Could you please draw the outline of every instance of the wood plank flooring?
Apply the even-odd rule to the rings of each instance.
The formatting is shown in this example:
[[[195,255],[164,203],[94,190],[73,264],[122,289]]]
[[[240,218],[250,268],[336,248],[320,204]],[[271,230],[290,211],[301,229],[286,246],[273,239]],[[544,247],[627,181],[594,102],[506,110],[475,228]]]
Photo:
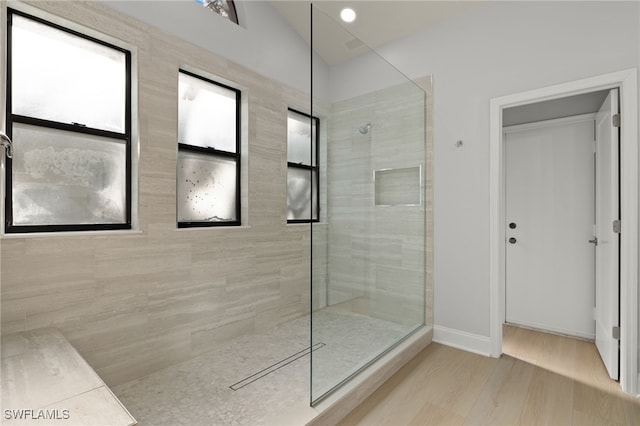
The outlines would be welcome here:
[[[640,425],[640,401],[623,393],[616,382],[609,379],[593,343],[585,341],[505,325],[502,357],[498,359],[489,358],[433,343],[411,361],[344,419],[339,425],[387,425],[392,426],[417,425]]]

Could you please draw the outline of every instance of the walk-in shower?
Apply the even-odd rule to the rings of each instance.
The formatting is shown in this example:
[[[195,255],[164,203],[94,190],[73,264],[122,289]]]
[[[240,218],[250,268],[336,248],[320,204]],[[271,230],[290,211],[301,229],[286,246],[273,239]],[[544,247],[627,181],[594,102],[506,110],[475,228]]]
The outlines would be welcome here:
[[[312,113],[320,122],[319,162],[320,166],[320,220],[312,224],[312,286],[311,345],[324,345],[311,353],[311,402],[317,403],[425,324],[427,244],[425,185],[427,173],[426,124],[426,99],[424,90],[397,70],[374,51],[363,49],[357,57],[336,67],[329,84],[312,81]],[[345,48],[337,40],[353,40],[354,36],[316,7],[312,5],[312,57],[320,62],[328,50]],[[367,76],[352,71],[361,69]]]
[[[340,64],[308,49],[271,9],[277,2],[242,1],[243,16],[266,19],[257,26],[216,25],[215,33],[230,41],[231,51],[211,51],[183,27],[165,33],[164,18],[178,16],[209,29],[206,20],[220,18],[188,2],[153,2],[154,14],[144,13],[131,2],[26,2],[0,3],[0,17],[9,36],[5,52],[31,59],[31,46],[20,46],[17,33],[44,40],[35,47],[55,45],[66,51],[90,43],[74,63],[96,56],[122,70],[115,77],[125,88],[114,112],[128,126],[122,135],[96,127],[72,145],[57,146],[52,140],[84,128],[34,117],[21,124],[16,113],[6,138],[0,133],[0,158],[8,147],[15,150],[11,164],[1,161],[3,182],[9,190],[21,179],[29,181],[29,206],[52,195],[45,189],[55,186],[95,214],[105,215],[100,202],[73,195],[91,192],[83,182],[106,180],[91,165],[70,161],[114,148],[123,155],[116,168],[131,185],[131,232],[75,232],[77,225],[62,233],[21,234],[2,239],[2,334],[6,335],[54,326],[87,362],[92,384],[105,381],[98,396],[111,391],[141,425],[305,425],[315,417],[344,415],[366,392],[358,392],[358,398],[341,398],[355,382],[340,386],[357,372],[398,366],[428,343],[425,327],[408,337],[425,322],[425,296],[429,259],[426,251],[429,165],[425,145],[425,93],[321,12],[315,11],[314,40],[323,39],[332,50],[357,49],[358,56]],[[217,209],[232,205],[234,223],[194,228],[180,227],[181,185],[204,183],[200,176],[217,188],[198,192],[198,204]],[[26,346],[3,361],[3,403],[10,404],[5,388],[29,398],[42,364],[21,362],[34,357]],[[273,68],[259,57],[243,62],[260,36],[265,36],[263,52],[284,62]],[[292,145],[311,139],[306,152],[289,146],[290,118],[310,127],[291,139]],[[212,111],[224,111],[223,129],[206,127]],[[31,151],[41,156],[52,150],[60,154],[43,161],[24,161]],[[63,212],[41,222],[43,231],[50,220],[83,219]],[[76,377],[77,365],[69,365],[56,380]],[[6,76],[22,76],[15,61],[8,61]],[[199,93],[195,98],[180,96],[185,82]],[[67,97],[56,97],[65,112],[75,111]],[[44,404],[19,403],[5,408],[46,408]],[[103,403],[88,408],[104,420]],[[11,374],[13,367],[32,366],[32,372]],[[312,80],[307,68],[309,51],[315,60]],[[51,165],[57,157],[68,159],[60,171]],[[179,165],[192,164],[191,177],[186,177]],[[45,129],[34,137],[24,126]],[[73,201],[52,203],[73,210]],[[90,177],[78,183],[77,168]],[[335,419],[319,419],[317,424],[337,424]],[[13,101],[28,99],[12,90]],[[98,96],[90,106],[100,106],[104,97]],[[191,131],[201,138],[189,145]],[[29,213],[12,216],[29,222]],[[389,377],[393,367],[374,377]],[[83,423],[72,411],[72,424]],[[312,96],[305,82],[313,81]],[[36,95],[34,106],[45,103]]]

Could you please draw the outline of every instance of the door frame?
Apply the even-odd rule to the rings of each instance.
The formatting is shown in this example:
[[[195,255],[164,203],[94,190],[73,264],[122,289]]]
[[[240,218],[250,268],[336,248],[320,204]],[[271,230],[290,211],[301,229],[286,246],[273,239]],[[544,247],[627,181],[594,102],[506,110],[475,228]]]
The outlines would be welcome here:
[[[490,269],[490,355],[498,358],[502,353],[502,325],[505,320],[505,196],[505,164],[502,117],[502,109],[602,90],[618,88],[620,94],[621,126],[620,143],[620,189],[622,234],[620,252],[620,321],[621,338],[620,357],[620,383],[624,391],[634,395],[638,394],[638,233],[638,165],[640,161],[638,154],[638,71],[635,68],[490,99],[490,184],[489,217],[490,245],[489,249]]]

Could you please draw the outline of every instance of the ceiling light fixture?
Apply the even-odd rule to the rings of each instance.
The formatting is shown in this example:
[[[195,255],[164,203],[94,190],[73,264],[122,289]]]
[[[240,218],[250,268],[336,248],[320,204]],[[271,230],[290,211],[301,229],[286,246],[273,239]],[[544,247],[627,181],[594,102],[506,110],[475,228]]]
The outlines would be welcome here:
[[[353,22],[356,18],[356,14],[354,10],[350,8],[344,8],[340,13],[340,17],[344,22],[349,23]]]

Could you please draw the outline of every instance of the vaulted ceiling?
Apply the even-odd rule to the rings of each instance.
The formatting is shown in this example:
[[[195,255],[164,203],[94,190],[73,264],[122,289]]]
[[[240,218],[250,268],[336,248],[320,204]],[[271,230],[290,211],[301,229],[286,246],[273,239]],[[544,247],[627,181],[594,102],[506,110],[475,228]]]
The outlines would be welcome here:
[[[435,25],[451,17],[464,13],[473,8],[483,5],[484,1],[440,1],[418,0],[411,1],[395,0],[316,0],[312,3],[316,9],[326,15],[315,21],[313,45],[315,49],[329,65],[334,65],[368,51],[366,47],[376,48],[392,41],[405,37],[426,27]],[[299,35],[309,43],[310,6],[309,1],[272,0],[272,5]],[[340,20],[340,11],[346,7],[351,7],[357,14],[356,20],[348,24]],[[336,31],[335,25],[341,25],[347,31]]]

